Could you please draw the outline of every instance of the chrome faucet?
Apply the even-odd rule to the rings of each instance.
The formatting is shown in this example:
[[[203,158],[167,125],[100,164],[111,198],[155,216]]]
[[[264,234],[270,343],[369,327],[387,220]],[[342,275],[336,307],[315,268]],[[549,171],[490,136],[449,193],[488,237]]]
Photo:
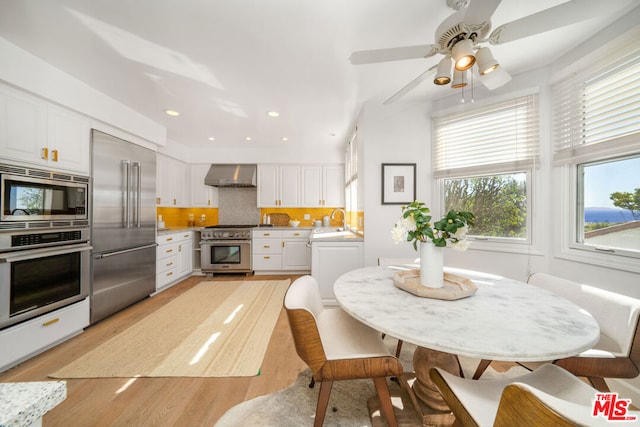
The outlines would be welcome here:
[[[346,231],[346,215],[345,210],[340,208],[337,208],[333,210],[330,216],[330,219],[333,220],[336,212],[341,212],[343,216],[343,223],[342,230],[345,231]]]

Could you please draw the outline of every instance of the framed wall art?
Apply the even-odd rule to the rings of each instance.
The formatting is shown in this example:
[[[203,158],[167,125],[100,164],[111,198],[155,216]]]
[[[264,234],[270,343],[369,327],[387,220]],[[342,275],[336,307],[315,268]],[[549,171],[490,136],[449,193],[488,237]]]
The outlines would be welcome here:
[[[391,163],[382,163],[382,204],[407,204],[413,202],[416,198],[416,163],[401,164]]]

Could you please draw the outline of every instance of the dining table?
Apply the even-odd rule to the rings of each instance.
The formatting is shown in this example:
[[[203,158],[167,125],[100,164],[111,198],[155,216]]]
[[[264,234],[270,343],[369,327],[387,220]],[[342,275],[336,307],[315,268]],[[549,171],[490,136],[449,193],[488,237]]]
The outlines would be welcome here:
[[[401,276],[414,271],[415,265],[400,264],[384,266],[366,267],[346,272],[335,281],[334,290],[337,302],[344,311],[363,323],[385,334],[416,345],[413,359],[414,377],[408,391],[425,424],[436,424],[450,411],[428,373],[435,365],[457,375],[462,375],[458,355],[481,360],[473,378],[478,378],[491,361],[530,362],[550,361],[576,355],[593,347],[599,341],[600,331],[597,322],[587,311],[566,299],[541,288],[513,279],[483,272],[445,267],[444,272],[455,277],[471,281],[476,290],[469,296],[451,300],[420,296],[400,288],[397,284]]]

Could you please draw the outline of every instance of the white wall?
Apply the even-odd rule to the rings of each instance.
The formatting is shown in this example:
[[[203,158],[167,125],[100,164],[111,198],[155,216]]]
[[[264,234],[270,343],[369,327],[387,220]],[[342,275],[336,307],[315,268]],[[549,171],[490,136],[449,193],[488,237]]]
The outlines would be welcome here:
[[[424,104],[406,104],[383,106],[368,104],[363,108],[358,125],[358,138],[363,158],[361,163],[364,167],[358,178],[363,180],[363,193],[365,232],[365,265],[376,265],[378,257],[387,257],[400,258],[418,256],[410,244],[395,245],[391,238],[391,229],[401,214],[401,205],[381,205],[381,163],[416,163],[416,189],[417,199],[429,203],[431,194],[430,157],[431,114]]]

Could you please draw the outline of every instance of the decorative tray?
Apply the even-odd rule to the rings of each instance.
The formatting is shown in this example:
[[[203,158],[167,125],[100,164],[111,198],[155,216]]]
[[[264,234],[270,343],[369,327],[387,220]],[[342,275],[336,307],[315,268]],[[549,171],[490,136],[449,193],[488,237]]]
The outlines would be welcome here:
[[[424,286],[420,284],[420,270],[406,270],[408,271],[396,272],[393,277],[393,281],[396,287],[400,288],[417,296],[445,300],[454,300],[464,298],[473,295],[477,290],[475,284],[468,278],[444,272],[444,286],[440,288],[433,288]]]
[[[289,224],[290,218],[288,214],[284,213],[271,213],[267,215],[269,215],[271,224],[275,225],[276,226],[288,226]]]

